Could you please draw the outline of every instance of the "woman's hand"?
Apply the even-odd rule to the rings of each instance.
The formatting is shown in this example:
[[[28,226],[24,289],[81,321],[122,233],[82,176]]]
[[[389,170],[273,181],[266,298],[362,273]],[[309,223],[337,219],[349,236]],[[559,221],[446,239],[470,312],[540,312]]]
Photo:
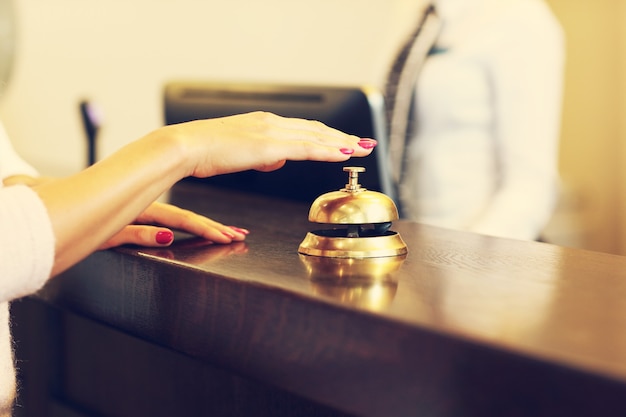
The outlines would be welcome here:
[[[293,118],[287,118],[261,111],[227,117],[203,120],[167,126],[161,129],[159,133],[180,139],[192,164],[188,176],[204,177],[253,169],[265,172],[275,170],[283,166],[287,160],[311,160],[337,162],[345,161],[352,156],[362,157],[368,155],[376,145],[376,141],[372,139],[363,139],[353,135],[349,135],[327,126],[320,122]]]
[[[126,244],[132,244],[149,247],[160,247],[169,246],[174,239],[173,229],[189,233],[215,243],[226,244],[236,241],[242,241],[249,232],[245,229],[233,226],[227,226],[191,211],[166,203],[154,202],[136,218],[133,223],[125,227],[101,245],[98,249],[102,250]],[[4,186],[19,185],[36,186],[52,180],[48,177],[34,177],[23,175],[17,175],[3,179]]]
[[[180,179],[189,176],[203,177],[252,169],[267,171],[279,168],[288,160],[312,160],[338,162],[347,160],[352,156],[368,156],[377,142],[346,134],[318,122],[282,117],[262,111],[235,116],[164,126],[121,148],[110,156],[71,176],[46,182],[33,186],[49,213],[56,240],[53,276],[66,269],[97,249],[120,242],[155,240],[159,231],[161,241],[168,239],[167,230],[151,230],[156,234],[144,236],[146,229],[132,230],[134,220],[148,218],[152,220],[163,214],[162,207],[153,211],[151,204]],[[229,233],[227,228],[216,223],[207,228],[207,222],[198,218],[190,222],[188,216],[166,216],[165,228],[183,224],[189,228],[195,229],[204,222],[201,235],[216,241],[227,238],[223,232]],[[234,229],[233,239],[242,238],[241,233]]]
[[[232,226],[227,226],[199,214],[169,204],[154,202],[142,213],[138,216],[134,223],[125,227],[99,247],[100,250],[127,244],[133,244],[150,247],[159,247],[168,246],[174,241],[174,234],[170,228],[180,230],[203,238],[215,243],[226,244],[236,241],[244,240],[249,231],[245,229]]]

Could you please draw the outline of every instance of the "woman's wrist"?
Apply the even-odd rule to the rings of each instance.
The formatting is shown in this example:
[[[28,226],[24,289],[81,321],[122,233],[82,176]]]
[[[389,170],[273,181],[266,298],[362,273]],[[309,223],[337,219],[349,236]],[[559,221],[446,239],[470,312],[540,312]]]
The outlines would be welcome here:
[[[173,181],[175,182],[192,174],[195,167],[195,157],[197,157],[197,153],[189,143],[185,134],[181,130],[174,126],[166,126],[153,131],[144,138],[147,142],[146,146],[150,149],[157,150],[161,156],[163,161],[161,166],[162,172],[165,176],[169,171],[174,176]]]

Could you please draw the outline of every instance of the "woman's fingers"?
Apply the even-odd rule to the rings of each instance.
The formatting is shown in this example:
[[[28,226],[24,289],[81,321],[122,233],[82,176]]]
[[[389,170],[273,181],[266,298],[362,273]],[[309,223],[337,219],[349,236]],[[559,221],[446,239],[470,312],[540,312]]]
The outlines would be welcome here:
[[[201,120],[168,127],[168,131],[182,139],[189,145],[186,149],[193,166],[189,175],[203,177],[252,169],[267,171],[279,168],[287,160],[310,160],[336,162],[344,161],[354,156],[360,157],[370,155],[377,142],[371,139],[363,139],[329,127],[320,122],[294,118],[287,118],[265,112],[254,112],[221,118]]]
[[[258,112],[241,116],[257,116],[266,119],[268,123],[267,134],[274,139],[288,141],[301,141],[307,143],[316,144],[325,147],[333,148],[333,152],[330,157],[337,158],[337,149],[343,155],[357,156],[367,156],[375,146],[377,142],[372,139],[359,138],[358,136],[347,134],[339,130],[330,127],[319,121],[283,117],[270,113],[262,113]],[[328,158],[327,153],[322,154],[308,153],[295,157],[287,157],[287,159],[309,159]],[[341,156],[341,158],[348,159],[344,156]]]
[[[325,146],[337,147],[337,140],[344,144],[343,148],[353,148],[355,152],[354,156],[364,156],[370,153],[377,143],[374,139],[362,138],[354,135],[350,135],[336,129],[330,127],[319,121],[306,120],[294,118],[281,118],[282,122],[279,126],[288,132],[283,137],[295,140],[310,140]],[[340,145],[339,149],[343,149]]]
[[[136,224],[147,224],[158,225],[183,231],[212,241],[216,243],[227,243],[244,240],[249,231],[245,229],[232,226],[228,226],[196,213],[192,211],[183,209],[173,205],[163,203],[155,202],[148,207],[135,221]]]
[[[140,224],[136,225],[127,225],[119,232],[102,244],[98,249],[102,250],[123,245],[129,244],[147,247],[160,247],[169,246],[174,240],[174,233],[169,229],[164,227]],[[249,232],[247,230],[230,226],[224,226],[225,232],[220,229],[208,227],[201,230],[202,234],[198,234],[206,239],[215,243],[227,244],[233,242],[243,240]]]
[[[249,232],[247,229],[225,225],[191,211],[182,209],[173,205],[156,202],[148,207],[136,220],[134,224],[125,227],[98,248],[105,249],[126,244],[132,244],[150,247],[170,246],[174,239],[174,235],[170,228],[186,232],[220,244],[226,244],[236,241],[243,241]]]

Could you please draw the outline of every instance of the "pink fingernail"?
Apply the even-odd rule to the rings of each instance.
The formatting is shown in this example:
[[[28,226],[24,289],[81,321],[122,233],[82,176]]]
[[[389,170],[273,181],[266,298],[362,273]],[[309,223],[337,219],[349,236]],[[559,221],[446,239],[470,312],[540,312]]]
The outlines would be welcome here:
[[[166,244],[170,243],[173,239],[173,233],[170,231],[158,231],[156,235],[156,242],[159,244]]]
[[[340,150],[343,154],[350,155],[354,153],[354,149],[348,148],[341,148]]]
[[[375,147],[377,145],[377,141],[373,139],[362,139],[358,142],[359,146],[360,146],[365,149],[371,149]]]
[[[233,226],[229,226],[230,228],[236,232],[244,235],[248,235],[250,233],[249,230]]]
[[[229,232],[222,231],[222,234],[227,237],[231,239],[234,239],[235,237],[236,236],[231,233],[227,233]]]

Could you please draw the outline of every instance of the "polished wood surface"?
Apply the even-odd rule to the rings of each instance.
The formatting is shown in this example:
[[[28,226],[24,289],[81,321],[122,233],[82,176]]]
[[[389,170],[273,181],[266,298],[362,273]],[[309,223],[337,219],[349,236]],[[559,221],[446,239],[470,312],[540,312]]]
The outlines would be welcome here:
[[[355,277],[339,279],[337,273],[357,266],[338,267],[333,261],[319,266],[296,252],[306,232],[317,227],[307,222],[307,205],[180,183],[172,190],[171,201],[226,223],[252,230],[246,242],[214,246],[182,234],[173,246],[164,250],[127,247],[95,254],[48,285],[38,297],[61,309],[103,324],[203,362],[214,364],[348,414],[367,416],[553,415],[626,415],[626,257],[553,246],[549,244],[500,239],[399,221],[392,225],[408,245],[409,254],[386,270],[378,264],[367,266],[376,279],[361,272]]]

